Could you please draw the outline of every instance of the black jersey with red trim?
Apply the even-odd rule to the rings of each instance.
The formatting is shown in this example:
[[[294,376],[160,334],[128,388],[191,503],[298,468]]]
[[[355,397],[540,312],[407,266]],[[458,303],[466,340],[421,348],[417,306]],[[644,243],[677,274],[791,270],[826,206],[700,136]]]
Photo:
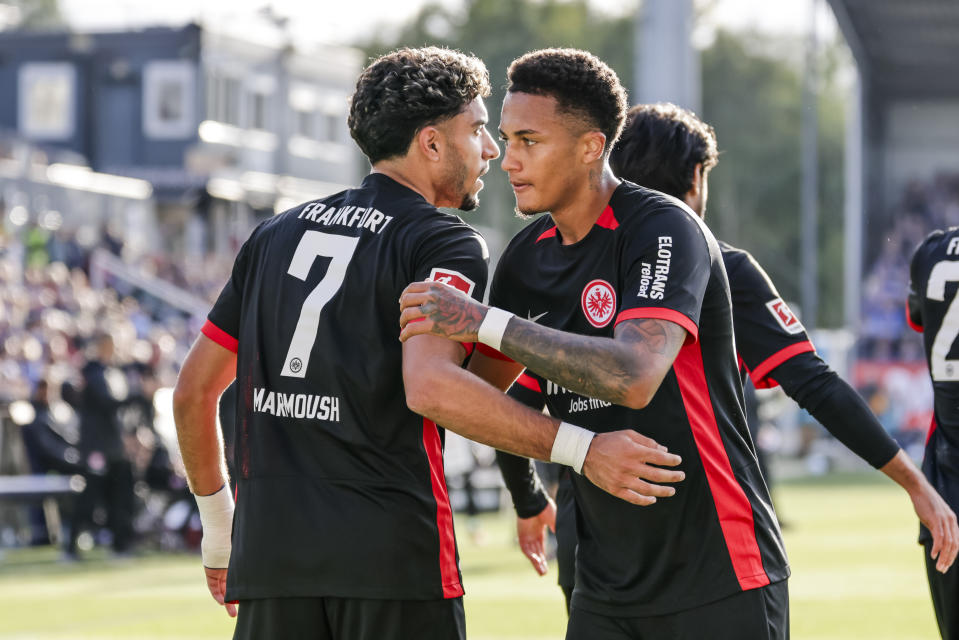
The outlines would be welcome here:
[[[881,468],[898,453],[899,446],[884,429],[855,390],[844,381],[819,357],[802,324],[782,299],[768,275],[749,253],[720,241],[720,247],[729,282],[733,307],[734,331],[743,382],[748,374],[756,388],[769,388],[781,384],[785,393],[795,400],[847,447],[876,468]]]
[[[491,288],[490,303],[553,328],[586,335],[612,337],[617,323],[629,319],[657,318],[669,320],[687,329],[687,341],[648,407],[637,411],[571,392],[528,370],[523,381],[540,386],[551,415],[601,433],[630,427],[657,440],[682,457],[686,477],[673,496],[643,508],[612,497],[577,474],[574,478],[580,536],[574,606],[613,616],[646,616],[685,610],[735,593],[786,579],[789,572],[779,528],[745,423],[742,389],[734,350],[730,294],[719,246],[701,220],[675,198],[625,182],[616,189],[609,204],[586,237],[574,244],[564,246],[549,215],[534,221],[512,240],[499,262]]]
[[[802,324],[785,303],[767,274],[748,252],[734,247],[722,241],[718,241],[727,275],[731,294],[736,345],[744,380],[747,373],[757,389],[777,386],[777,382],[769,376],[771,371],[794,356],[815,350]]]
[[[231,277],[210,314],[203,333],[224,346],[237,350],[237,418],[235,454],[238,493],[227,589],[228,600],[296,596],[327,596],[394,599],[458,598],[463,592],[442,460],[441,432],[436,425],[407,409],[402,378],[402,349],[399,340],[399,296],[408,283],[427,279],[442,280],[481,300],[486,285],[488,252],[480,235],[457,217],[437,210],[418,194],[381,174],[370,174],[360,187],[297,207],[261,223],[240,250]]]
[[[907,299],[906,318],[911,327],[923,334],[923,343],[934,391],[934,416],[927,441],[922,471],[954,510],[959,509],[959,391],[959,291],[959,226],[946,230],[933,231],[919,246],[912,257],[910,269],[910,287]],[[924,541],[932,538],[923,526],[919,540]]]

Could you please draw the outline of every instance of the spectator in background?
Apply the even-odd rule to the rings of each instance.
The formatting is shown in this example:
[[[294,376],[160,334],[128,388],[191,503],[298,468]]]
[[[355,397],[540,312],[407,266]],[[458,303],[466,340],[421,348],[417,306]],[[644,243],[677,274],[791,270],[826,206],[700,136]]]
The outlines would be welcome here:
[[[108,527],[112,535],[112,550],[119,554],[129,553],[133,540],[134,483],[132,465],[126,455],[117,412],[126,395],[115,376],[117,372],[107,370],[114,357],[114,342],[111,334],[101,333],[96,335],[91,346],[90,358],[82,370],[83,387],[73,395],[80,418],[80,448],[88,467],[86,489],[78,500],[66,546],[66,554],[73,559],[78,557],[78,538],[82,531],[93,523],[94,508],[99,500],[106,505]]]
[[[51,389],[47,380],[41,379],[36,385],[31,400],[35,415],[34,420],[21,428],[21,436],[31,473],[38,474],[55,473],[71,475],[82,474],[86,471],[76,446],[78,437],[75,421],[77,416],[68,410],[66,415],[57,415],[51,409]],[[46,529],[46,522],[41,508],[37,507],[31,510],[30,517],[32,532],[32,542],[40,544],[48,543],[52,537]]]
[[[31,399],[35,414],[34,420],[22,428],[21,437],[25,447],[31,472],[39,474],[50,472],[65,474],[84,473],[85,469],[82,463],[76,440],[76,434],[70,434],[70,426],[61,418],[55,416],[51,409],[50,402],[51,392],[49,383],[45,380],[40,380],[37,384]]]

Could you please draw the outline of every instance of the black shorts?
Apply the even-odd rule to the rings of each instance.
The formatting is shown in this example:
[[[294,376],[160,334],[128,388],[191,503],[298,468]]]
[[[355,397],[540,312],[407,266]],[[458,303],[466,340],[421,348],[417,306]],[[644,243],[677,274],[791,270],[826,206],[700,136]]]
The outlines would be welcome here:
[[[932,545],[931,540],[923,545],[927,576],[934,608],[941,637],[945,640],[959,640],[959,567],[954,563],[945,574],[940,573],[935,569],[936,560],[931,559],[930,552]]]
[[[384,600],[328,597],[322,598],[279,598],[240,600],[234,640],[388,640],[465,640],[465,619],[462,598],[418,601],[414,600]]]
[[[787,580],[757,589],[748,590],[706,605],[668,615],[640,617],[610,617],[585,611],[573,605],[565,640],[697,640],[707,637],[711,640],[789,640],[789,617]]]
[[[563,589],[571,592],[575,582],[575,558],[578,541],[576,517],[576,508],[571,479],[568,474],[573,472],[565,468],[561,473],[556,498],[557,511],[556,518],[556,528],[558,575],[558,583]]]

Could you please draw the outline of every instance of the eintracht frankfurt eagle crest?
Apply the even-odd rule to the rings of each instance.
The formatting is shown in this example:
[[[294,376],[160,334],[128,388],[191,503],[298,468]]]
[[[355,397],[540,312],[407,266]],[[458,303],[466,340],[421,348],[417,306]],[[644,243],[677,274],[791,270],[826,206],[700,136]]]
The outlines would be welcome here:
[[[597,279],[588,283],[584,289],[581,298],[582,309],[587,319],[594,327],[601,328],[609,324],[612,319],[616,309],[616,295],[611,285],[603,279]]]

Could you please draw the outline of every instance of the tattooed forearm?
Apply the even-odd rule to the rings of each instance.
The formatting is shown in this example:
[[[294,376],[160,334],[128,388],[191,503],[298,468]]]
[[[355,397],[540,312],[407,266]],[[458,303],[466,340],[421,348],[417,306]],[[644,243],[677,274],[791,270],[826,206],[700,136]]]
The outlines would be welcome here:
[[[673,323],[655,319],[637,319],[639,320],[626,321],[617,326],[616,339],[632,344],[642,345],[652,353],[664,356],[672,338],[673,342],[684,339],[684,333],[679,326]]]
[[[552,330],[531,322],[512,320],[504,337],[501,350],[507,355],[560,386],[591,397],[619,404],[627,404],[637,388],[654,393],[674,360],[685,337],[684,329],[673,323],[655,319],[626,320],[618,325],[615,339],[585,336]]]
[[[429,289],[432,296],[430,301],[420,305],[421,310],[426,318],[435,322],[434,334],[453,339],[464,339],[464,336],[471,340],[475,340],[475,336],[484,316],[485,308],[466,296],[460,295],[446,287],[434,285]]]

